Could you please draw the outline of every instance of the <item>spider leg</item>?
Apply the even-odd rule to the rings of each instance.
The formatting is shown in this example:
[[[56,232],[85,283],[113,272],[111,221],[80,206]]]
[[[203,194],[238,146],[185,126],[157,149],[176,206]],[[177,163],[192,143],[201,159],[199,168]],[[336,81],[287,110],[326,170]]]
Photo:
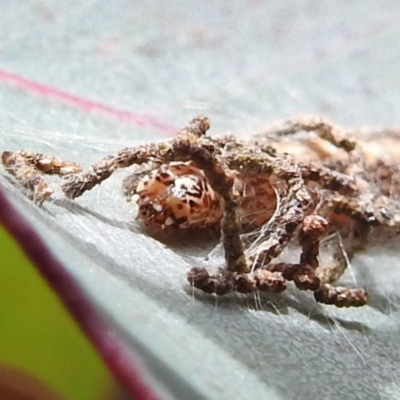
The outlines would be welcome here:
[[[205,268],[193,267],[187,275],[187,279],[190,284],[206,293],[211,293],[219,295],[224,295],[234,291],[245,294],[251,293],[257,290],[267,292],[271,292],[280,293],[286,289],[286,279],[281,271],[258,270],[251,273],[237,273],[229,271],[225,268],[221,269],[217,274],[210,274]]]
[[[277,126],[272,127],[263,133],[262,136],[275,137],[293,135],[301,131],[312,132],[316,133],[320,138],[327,141],[335,146],[344,150],[349,153],[353,151],[356,146],[356,142],[347,137],[348,135],[347,131],[343,128],[323,118],[315,116],[300,116],[291,118]]]
[[[62,189],[67,197],[73,199],[80,196],[97,185],[101,184],[105,180],[109,178],[117,169],[128,167],[135,164],[142,164],[157,158],[167,157],[166,156],[163,145],[151,144],[131,148],[127,148],[118,152],[116,156],[109,156],[91,166],[88,171],[70,176],[62,183]]]
[[[198,140],[201,136],[204,136],[209,127],[209,122],[207,118],[203,117],[196,117],[190,122],[189,126],[179,131],[174,139],[164,143],[156,143],[123,149],[113,156],[109,156],[97,163],[92,165],[87,172],[71,176],[67,178],[61,186],[66,196],[72,199],[80,196],[85,192],[100,184],[107,179],[119,168],[125,168],[135,164],[140,165],[156,159],[164,163],[176,160],[173,157],[172,146],[175,141],[184,138],[189,138]]]
[[[311,182],[317,183],[321,188],[337,192],[346,196],[358,194],[359,190],[353,177],[324,166],[319,163],[311,160],[309,163],[299,163],[300,172],[302,177],[306,183]]]
[[[323,217],[316,215],[309,215],[304,218],[299,234],[299,243],[302,250],[298,264],[282,263],[268,265],[264,268],[274,272],[281,272],[284,278],[289,281],[293,281],[298,289],[303,290],[309,290],[316,291],[320,286],[320,280],[316,274],[316,270],[319,265],[318,254],[319,256],[320,241],[327,231],[328,223]]]
[[[53,191],[41,176],[42,174],[64,176],[80,172],[82,169],[80,165],[72,162],[64,161],[54,156],[20,150],[16,152],[6,151],[2,153],[1,160],[6,170],[15,177],[20,184],[31,192],[34,201],[41,203],[49,197]]]
[[[327,223],[325,219],[314,215],[306,216],[311,202],[309,193],[305,187],[302,175],[295,163],[284,163],[285,159],[280,160],[274,165],[251,156],[247,159],[241,154],[240,162],[248,166],[255,162],[254,167],[260,171],[273,173],[287,183],[287,191],[281,195],[282,201],[274,220],[270,225],[264,240],[263,249],[254,256],[255,268],[267,269],[271,272],[280,272],[285,280],[293,280],[297,287],[303,290],[308,289],[314,291],[314,297],[319,302],[327,304],[333,304],[340,307],[360,306],[366,304],[368,297],[363,289],[351,289],[340,287],[335,288],[326,283],[322,284],[316,274],[316,270],[318,266],[319,241],[326,232]],[[291,240],[300,225],[299,239],[302,250],[299,264],[282,264],[270,265],[272,259],[278,256]],[[240,168],[237,164],[238,159],[230,164],[235,168]]]
[[[368,301],[368,296],[364,289],[356,288],[348,288],[339,286],[335,287],[329,284],[324,284],[319,287],[314,293],[314,297],[317,302],[330,305],[334,305],[337,307],[358,307],[366,305]]]
[[[224,215],[221,224],[222,241],[225,253],[226,266],[215,274],[209,274],[205,268],[192,268],[188,274],[188,280],[191,285],[200,289],[207,293],[214,293],[221,295],[234,291],[247,294],[256,290],[280,292],[286,289],[286,281],[281,272],[277,271],[258,270],[253,273],[250,269],[245,255],[243,243],[240,236],[241,231],[236,212],[237,203],[233,191],[233,179],[228,176],[216,157],[203,148],[194,147],[188,142],[178,144],[176,148],[178,155],[190,153],[190,159],[194,161],[197,166],[203,170],[212,187],[223,199],[224,207]],[[269,169],[269,165],[258,165],[256,167]]]
[[[332,213],[331,219],[342,216],[349,218],[353,222],[355,227],[366,240],[369,230],[374,227],[383,227],[400,229],[400,213],[397,205],[388,198],[384,196],[368,201],[361,201],[356,198],[349,198],[339,194],[335,194],[329,198],[327,204]]]
[[[305,216],[313,202],[301,176],[298,166],[288,157],[283,157],[278,159],[274,159],[274,164],[271,168],[270,174],[273,179],[277,181],[278,190],[281,201],[278,209],[274,216],[273,220],[268,223],[268,230],[262,230],[263,237],[258,250],[256,254],[251,256],[254,263],[254,270],[267,265],[283,251],[290,241],[297,230],[303,222]],[[262,167],[258,164],[258,168]]]
[[[314,297],[317,302],[333,305],[340,307],[356,307],[365,305],[368,300],[368,296],[364,289],[358,288],[335,287],[327,283],[322,283],[316,271],[319,266],[319,262],[318,257],[319,253],[320,241],[327,231],[328,227],[328,222],[325,218],[315,215],[311,215],[305,218],[304,223],[299,235],[299,241],[302,248],[302,252],[300,258],[300,268],[294,272],[293,280],[299,289],[309,289],[314,291]]]
[[[203,170],[205,175],[214,191],[220,196],[223,203],[224,214],[221,223],[221,231],[222,241],[225,253],[226,268],[228,272],[237,273],[242,273],[246,272],[248,268],[243,246],[240,236],[241,231],[236,212],[237,200],[233,192],[233,177],[228,175],[224,167],[210,150],[184,137],[179,137],[174,143],[172,149],[176,159],[183,161],[192,160],[199,169]]]
[[[315,214],[305,217],[303,225],[299,233],[299,240],[302,250],[299,264],[291,264],[281,263],[269,265],[267,269],[273,272],[281,272],[283,277],[289,281],[293,281],[298,289],[303,290],[310,290],[314,292],[314,297],[317,302],[330,305],[334,305],[338,307],[357,307],[365,305],[368,300],[368,295],[364,289],[358,288],[334,287],[326,281],[336,280],[340,276],[330,276],[318,273],[316,271],[319,266],[319,262],[318,257],[319,253],[320,241],[327,231],[328,225],[328,220]]]
[[[277,178],[286,182],[287,187],[285,201],[279,208],[278,212],[264,241],[268,246],[260,253],[256,255],[256,261],[259,265],[256,271],[249,270],[240,235],[240,229],[236,214],[236,203],[232,191],[233,182],[215,156],[202,148],[194,147],[188,142],[177,144],[177,150],[179,154],[190,154],[190,159],[194,161],[198,167],[205,171],[206,176],[214,190],[222,197],[224,204],[224,217],[221,224],[222,238],[225,252],[226,266],[219,273],[211,275],[203,268],[192,268],[188,275],[188,279],[191,285],[199,288],[206,292],[216,293],[221,295],[233,291],[244,293],[250,293],[255,290],[280,292],[286,289],[286,280],[281,271],[260,270],[261,264],[268,263],[286,247],[296,230],[303,222],[305,210],[310,206],[311,200],[296,166],[289,158],[273,159],[264,153],[258,154],[258,159],[252,154],[239,153],[228,156],[228,166],[237,170],[255,173],[274,174]]]

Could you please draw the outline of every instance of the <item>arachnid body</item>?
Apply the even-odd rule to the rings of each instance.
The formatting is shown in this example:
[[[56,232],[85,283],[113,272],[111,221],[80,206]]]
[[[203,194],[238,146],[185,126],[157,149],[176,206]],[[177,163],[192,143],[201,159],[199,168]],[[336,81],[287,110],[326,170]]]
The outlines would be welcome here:
[[[326,268],[319,263],[320,242],[332,233],[339,235],[349,257],[366,244],[370,230],[379,226],[397,230],[400,215],[394,202],[398,169],[381,157],[376,157],[367,152],[341,128],[319,118],[292,120],[248,141],[242,141],[230,136],[216,138],[208,136],[209,122],[206,117],[196,117],[172,139],[163,143],[153,143],[125,149],[94,164],[84,173],[76,163],[65,162],[54,157],[22,151],[13,152],[7,151],[2,154],[2,165],[41,203],[52,194],[41,174],[65,175],[62,188],[67,197],[73,199],[96,186],[112,175],[115,170],[133,165],[151,165],[151,169],[125,179],[123,187],[128,198],[135,197],[139,207],[138,218],[146,225],[160,229],[193,229],[220,225],[226,265],[212,275],[205,268],[193,267],[188,274],[188,280],[191,285],[207,293],[222,295],[232,292],[248,293],[263,291],[282,292],[286,287],[287,281],[293,281],[298,289],[313,291],[316,301],[341,307],[361,306],[367,303],[368,295],[363,289],[331,286],[346,269],[346,260],[343,256],[343,248],[335,254],[334,264]],[[284,263],[278,258],[286,247],[296,241],[301,249],[297,263]],[[294,138],[298,132],[307,133],[305,138]],[[243,231],[253,233],[244,239]],[[295,139],[287,140],[288,135]]]

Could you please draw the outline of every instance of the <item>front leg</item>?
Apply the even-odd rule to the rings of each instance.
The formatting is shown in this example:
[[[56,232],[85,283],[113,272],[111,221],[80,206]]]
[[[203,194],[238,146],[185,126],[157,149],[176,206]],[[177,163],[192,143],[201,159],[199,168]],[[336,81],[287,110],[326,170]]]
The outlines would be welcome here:
[[[119,168],[125,168],[134,165],[140,165],[151,161],[156,160],[162,163],[167,163],[175,160],[172,150],[173,143],[180,138],[189,138],[196,140],[204,136],[209,128],[209,122],[207,118],[199,116],[193,119],[187,127],[179,131],[174,139],[163,143],[156,143],[123,149],[114,156],[108,156],[99,162],[92,165],[87,172],[69,177],[62,185],[62,189],[67,197],[73,199],[80,196],[89,190],[100,184],[107,179]]]
[[[23,150],[15,152],[5,151],[2,153],[1,160],[6,170],[15,177],[22,186],[30,191],[33,200],[40,204],[51,195],[53,191],[42,177],[42,174],[64,176],[79,173],[82,169],[80,165],[75,163],[62,160],[57,157],[39,153],[35,153]]]
[[[225,253],[226,269],[232,273],[244,273],[248,270],[248,266],[242,241],[240,237],[241,230],[236,211],[237,201],[233,192],[233,177],[228,175],[225,169],[214,154],[205,148],[192,143],[190,140],[184,139],[182,140],[176,140],[173,146],[173,153],[176,159],[183,161],[191,160],[199,169],[203,170],[205,175],[214,191],[221,197],[224,212],[221,224],[221,232],[223,245]]]

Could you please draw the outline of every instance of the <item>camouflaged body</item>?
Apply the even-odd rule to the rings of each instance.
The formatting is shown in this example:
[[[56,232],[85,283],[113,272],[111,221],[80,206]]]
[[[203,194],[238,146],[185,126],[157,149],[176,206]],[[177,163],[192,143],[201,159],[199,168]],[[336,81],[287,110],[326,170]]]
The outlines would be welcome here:
[[[223,206],[219,195],[213,190],[205,176],[203,171],[194,166],[192,162],[172,162],[161,166],[142,178],[136,186],[137,203],[139,207],[138,217],[145,225],[161,229],[171,227],[180,229],[212,227],[219,223],[223,214]],[[268,179],[254,174],[242,175],[235,172],[234,183],[234,191],[238,199],[237,215],[243,225],[256,226],[261,226],[270,219],[276,207],[276,198],[275,193]]]

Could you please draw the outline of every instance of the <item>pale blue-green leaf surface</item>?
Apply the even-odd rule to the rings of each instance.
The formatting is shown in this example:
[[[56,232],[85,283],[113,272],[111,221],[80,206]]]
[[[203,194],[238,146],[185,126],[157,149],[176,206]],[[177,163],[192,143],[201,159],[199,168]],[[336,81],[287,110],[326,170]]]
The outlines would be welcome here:
[[[252,133],[260,129],[267,123],[300,112],[322,114],[341,124],[353,126],[398,124],[400,52],[400,5],[394,1],[263,1],[157,1],[105,0],[65,1],[47,0],[22,3],[1,1],[0,25],[0,150],[28,149],[56,155],[88,165],[106,155],[138,142],[171,137],[174,128],[182,126],[195,114],[209,115],[215,132]],[[191,264],[200,264],[210,245],[201,237],[188,241],[182,237],[163,243],[145,234],[135,225],[135,206],[125,202],[119,187],[127,171],[119,171],[110,180],[73,202],[64,200],[60,191],[40,209],[22,196],[3,171],[0,180],[11,200],[46,241],[70,275],[76,279],[109,326],[121,337],[128,356],[139,363],[163,398],[218,399],[275,399],[340,398],[353,399],[400,398],[398,379],[400,371],[398,288],[400,284],[397,239],[384,244],[377,238],[368,252],[357,257],[352,266],[357,283],[371,292],[371,305],[363,308],[343,310],[315,304],[310,294],[291,290],[282,296],[263,298],[261,304],[237,295],[217,300],[191,292],[184,277]]]

